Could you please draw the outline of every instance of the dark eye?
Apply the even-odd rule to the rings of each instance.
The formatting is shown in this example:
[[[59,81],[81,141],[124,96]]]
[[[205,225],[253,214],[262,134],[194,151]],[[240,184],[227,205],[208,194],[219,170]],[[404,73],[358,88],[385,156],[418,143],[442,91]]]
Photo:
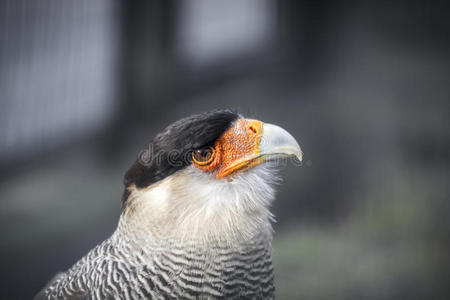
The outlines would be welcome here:
[[[200,165],[204,165],[208,164],[213,160],[215,152],[213,148],[209,147],[205,148],[198,149],[193,151],[192,156],[193,161],[198,164]]]

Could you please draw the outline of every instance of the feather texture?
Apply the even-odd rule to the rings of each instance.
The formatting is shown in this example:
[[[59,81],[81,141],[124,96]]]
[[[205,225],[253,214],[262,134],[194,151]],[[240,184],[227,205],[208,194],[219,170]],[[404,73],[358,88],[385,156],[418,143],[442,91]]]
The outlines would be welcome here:
[[[274,279],[271,252],[272,229],[270,222],[272,218],[268,208],[274,196],[272,185],[276,177],[268,166],[262,165],[234,177],[232,182],[219,181],[195,168],[187,167],[145,189],[131,188],[128,203],[121,216],[118,227],[113,235],[90,252],[66,272],[57,276],[35,299],[274,299]]]

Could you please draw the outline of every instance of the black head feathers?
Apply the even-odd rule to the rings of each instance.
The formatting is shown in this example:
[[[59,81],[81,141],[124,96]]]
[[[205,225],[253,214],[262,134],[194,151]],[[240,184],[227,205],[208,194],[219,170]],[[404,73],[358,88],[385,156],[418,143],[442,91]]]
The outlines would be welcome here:
[[[158,181],[191,164],[191,155],[192,151],[211,145],[228,129],[235,120],[239,118],[238,113],[228,110],[217,110],[200,114],[190,116],[182,119],[170,125],[162,132],[157,135],[150,144],[148,149],[141,152],[136,163],[126,172],[124,180],[125,186],[127,187],[133,184],[140,188],[148,186]]]

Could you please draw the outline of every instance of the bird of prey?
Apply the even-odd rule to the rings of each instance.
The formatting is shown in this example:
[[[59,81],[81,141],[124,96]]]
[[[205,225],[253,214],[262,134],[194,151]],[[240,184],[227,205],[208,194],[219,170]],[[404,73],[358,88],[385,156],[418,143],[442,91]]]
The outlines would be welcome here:
[[[274,279],[271,251],[272,230],[271,223],[273,217],[269,210],[274,194],[273,184],[277,182],[276,167],[273,161],[282,157],[295,156],[301,160],[302,153],[296,140],[285,130],[277,126],[246,118],[231,110],[217,110],[184,118],[170,125],[153,139],[148,148],[140,154],[136,162],[126,173],[124,180],[123,209],[116,229],[112,236],[94,248],[67,271],[59,274],[44,287],[35,299],[274,299]]]

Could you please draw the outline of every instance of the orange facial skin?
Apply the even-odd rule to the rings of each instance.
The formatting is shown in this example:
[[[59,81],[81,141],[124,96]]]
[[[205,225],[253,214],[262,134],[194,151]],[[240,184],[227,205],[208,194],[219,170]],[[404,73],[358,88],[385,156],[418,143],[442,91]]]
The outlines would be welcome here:
[[[257,120],[245,119],[238,119],[215,143],[212,147],[214,154],[214,158],[208,165],[200,165],[193,162],[194,166],[206,172],[214,172],[217,179],[218,178],[223,178],[238,171],[242,171],[257,165],[263,161],[256,156],[260,153],[259,146],[262,133],[262,122]]]

